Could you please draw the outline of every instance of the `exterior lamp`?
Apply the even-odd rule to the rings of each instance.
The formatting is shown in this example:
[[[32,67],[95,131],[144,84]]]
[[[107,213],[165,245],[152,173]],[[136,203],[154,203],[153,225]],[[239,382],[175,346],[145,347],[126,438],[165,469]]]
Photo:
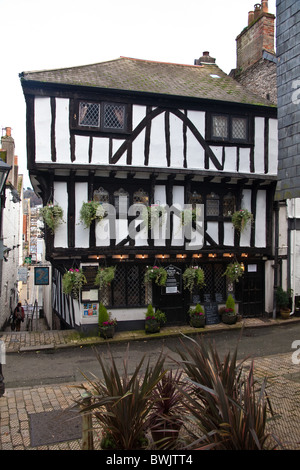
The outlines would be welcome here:
[[[1,203],[0,212],[0,238],[1,244],[3,247],[2,232],[2,212],[4,204],[5,198],[5,184],[9,173],[12,167],[7,164],[0,159],[0,205]],[[0,397],[4,395],[5,389],[4,379],[2,373],[1,354],[0,355]],[[0,252],[0,259],[3,259],[3,249],[1,254]]]

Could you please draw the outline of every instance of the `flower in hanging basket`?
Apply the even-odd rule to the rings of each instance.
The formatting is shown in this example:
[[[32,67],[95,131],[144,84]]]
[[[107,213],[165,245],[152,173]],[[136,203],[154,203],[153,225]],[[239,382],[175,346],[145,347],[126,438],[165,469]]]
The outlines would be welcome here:
[[[146,225],[150,228],[153,227],[158,221],[161,225],[164,222],[165,218],[166,211],[165,207],[158,204],[154,204],[150,206],[145,206],[145,209],[142,213],[142,215]]]
[[[252,223],[253,221],[253,215],[246,209],[241,209],[237,211],[232,215],[232,221],[234,228],[240,232],[244,231],[249,221]]]
[[[191,226],[193,222],[196,222],[200,215],[200,210],[196,209],[184,209],[181,213],[181,225],[184,226]]]
[[[241,263],[237,262],[233,262],[228,265],[224,274],[222,274],[229,278],[228,279],[234,282],[239,282],[239,278],[243,276],[244,272],[244,265]]]
[[[203,269],[197,266],[191,266],[185,270],[182,277],[183,277],[184,288],[189,290],[191,293],[195,287],[199,288],[200,289],[205,285],[204,281],[205,277]]]
[[[114,280],[116,267],[114,266],[112,267],[108,267],[102,268],[104,267],[99,267],[95,280],[95,285],[99,286],[99,290],[108,285]]]
[[[65,294],[69,294],[73,296],[74,298],[78,299],[80,290],[81,290],[83,285],[87,282],[85,275],[83,273],[82,269],[76,269],[70,268],[63,276],[62,281],[63,291]]]
[[[40,209],[40,214],[42,217],[46,225],[50,228],[52,233],[54,233],[56,229],[63,221],[63,212],[62,208],[58,205],[56,204],[50,203],[44,207]]]
[[[86,228],[89,228],[93,220],[97,219],[98,220],[102,220],[107,214],[106,210],[104,209],[103,205],[96,201],[90,200],[92,201],[84,202],[82,205],[80,212],[80,221],[84,224]]]
[[[145,283],[149,283],[153,281],[158,285],[163,287],[166,283],[167,277],[167,273],[165,269],[161,267],[155,266],[151,267],[147,267],[144,278]]]

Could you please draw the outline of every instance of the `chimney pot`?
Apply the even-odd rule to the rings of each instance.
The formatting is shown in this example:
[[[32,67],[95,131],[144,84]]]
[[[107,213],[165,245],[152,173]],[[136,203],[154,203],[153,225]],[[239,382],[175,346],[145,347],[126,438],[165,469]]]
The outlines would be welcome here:
[[[11,127],[6,127],[6,136],[10,137],[11,135]]]
[[[255,4],[254,7],[254,20],[255,20],[260,16],[261,12],[261,4]]]
[[[248,14],[248,25],[250,25],[254,20],[254,11],[249,11]]]
[[[268,13],[268,0],[262,0],[262,10],[264,13]]]

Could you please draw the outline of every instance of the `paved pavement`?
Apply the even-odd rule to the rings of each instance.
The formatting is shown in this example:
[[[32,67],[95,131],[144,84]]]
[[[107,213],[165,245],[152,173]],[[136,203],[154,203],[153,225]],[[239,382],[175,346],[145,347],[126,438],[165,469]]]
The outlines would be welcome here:
[[[1,421],[0,442],[0,450],[27,450],[31,449],[46,450],[80,450],[82,446],[82,438],[75,433],[73,437],[66,438],[65,431],[60,434],[56,428],[52,433],[52,440],[45,436],[43,444],[36,444],[34,437],[34,418],[45,419],[57,410],[66,410],[80,396],[80,392],[76,384],[62,384],[6,389],[4,396],[0,398],[0,417]],[[285,445],[285,449],[300,450],[300,364],[297,364],[300,354],[295,356],[293,361],[292,352],[284,354],[275,355],[254,359],[255,376],[259,381],[267,377],[268,391],[272,406],[278,418],[270,423],[270,431],[277,435]],[[0,332],[0,339],[5,345],[8,360],[10,354],[29,351],[57,348],[63,348],[108,342],[131,341],[145,339],[144,331],[117,332],[112,340],[105,340],[101,338],[83,338],[74,330],[64,330],[54,331],[39,327],[36,331],[26,332],[23,325],[23,331],[17,332]],[[279,325],[283,322],[299,322],[300,318],[295,317],[288,320],[258,319],[246,319],[233,325],[220,324],[207,326],[203,329],[197,330],[188,326],[164,328],[152,337],[178,336],[182,333],[189,335],[201,332],[206,333],[217,330],[224,329],[228,330],[251,327],[265,327]],[[95,449],[99,448],[100,434],[96,430],[94,437],[94,445]],[[71,427],[72,421],[65,418],[63,427]],[[5,382],[5,364],[3,368]],[[149,341],[151,335],[146,335]]]

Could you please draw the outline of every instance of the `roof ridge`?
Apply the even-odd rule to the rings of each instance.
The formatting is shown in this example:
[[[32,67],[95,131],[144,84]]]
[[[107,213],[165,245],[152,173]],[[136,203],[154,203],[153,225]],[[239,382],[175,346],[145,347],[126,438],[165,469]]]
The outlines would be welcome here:
[[[160,61],[147,59],[143,59],[135,58],[124,56],[120,56],[120,59],[127,59],[131,60],[138,61],[153,63],[171,65],[175,65],[189,67],[194,67],[198,68],[200,67],[204,67],[204,65],[186,64],[179,63],[173,62]],[[216,67],[216,64],[206,64],[209,65],[215,65]]]

